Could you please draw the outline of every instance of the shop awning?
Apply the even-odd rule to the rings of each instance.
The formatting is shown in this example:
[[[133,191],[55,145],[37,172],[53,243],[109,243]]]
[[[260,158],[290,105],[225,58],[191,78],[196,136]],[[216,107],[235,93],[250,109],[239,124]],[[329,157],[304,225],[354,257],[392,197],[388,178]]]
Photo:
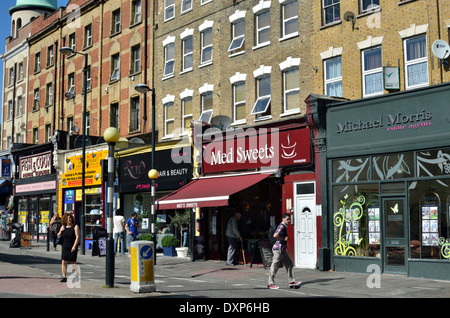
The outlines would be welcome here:
[[[203,177],[195,179],[183,187],[163,197],[156,202],[156,210],[192,208],[201,207],[224,206],[228,205],[228,200],[231,195],[251,186],[261,181],[274,173],[274,171],[269,172],[233,175],[220,175],[208,177]]]

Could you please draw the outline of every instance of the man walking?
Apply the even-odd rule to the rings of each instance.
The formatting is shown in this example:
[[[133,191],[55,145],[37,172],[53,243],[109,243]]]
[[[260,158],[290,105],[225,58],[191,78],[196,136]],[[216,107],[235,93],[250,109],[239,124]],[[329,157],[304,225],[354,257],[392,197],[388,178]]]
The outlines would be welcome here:
[[[288,242],[287,230],[287,226],[290,221],[290,213],[284,213],[282,217],[282,221],[276,230],[273,236],[276,240],[272,248],[273,254],[273,260],[271,265],[268,283],[268,289],[278,289],[279,287],[275,285],[274,279],[276,274],[279,267],[281,261],[286,268],[288,276],[288,284],[290,288],[298,288],[301,284],[301,282],[296,282],[293,273],[293,263],[291,259],[286,250],[287,240]]]
[[[241,235],[238,229],[238,221],[241,219],[242,215],[240,212],[235,212],[235,215],[229,219],[226,231],[226,234],[229,245],[227,255],[227,265],[232,266],[237,265],[238,261],[239,241],[243,241]]]

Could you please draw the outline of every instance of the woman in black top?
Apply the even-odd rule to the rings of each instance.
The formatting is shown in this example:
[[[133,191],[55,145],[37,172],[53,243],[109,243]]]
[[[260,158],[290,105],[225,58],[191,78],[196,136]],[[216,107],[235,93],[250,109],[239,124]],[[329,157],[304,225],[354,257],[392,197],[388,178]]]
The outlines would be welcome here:
[[[66,276],[67,272],[67,263],[76,264],[80,231],[79,227],[75,223],[75,219],[72,213],[65,213],[62,218],[62,226],[57,236],[61,235],[62,243],[62,253],[61,257],[62,263],[62,277],[61,282],[66,282],[67,280]],[[77,269],[75,266],[75,270]]]

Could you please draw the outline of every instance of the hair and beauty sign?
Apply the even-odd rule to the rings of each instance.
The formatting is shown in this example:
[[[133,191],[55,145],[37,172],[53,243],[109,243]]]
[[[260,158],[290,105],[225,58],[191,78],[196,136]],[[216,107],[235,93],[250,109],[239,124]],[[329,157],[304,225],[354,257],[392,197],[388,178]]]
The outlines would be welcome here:
[[[263,167],[276,167],[291,165],[303,165],[311,162],[311,154],[309,138],[309,129],[303,126],[302,128],[289,130],[281,130],[277,128],[256,128],[238,129],[224,133],[218,132],[217,134],[205,135],[203,139],[203,148],[202,161],[204,173],[245,170]]]
[[[448,144],[447,140],[450,136],[450,117],[449,106],[450,94],[449,85],[440,85],[419,90],[403,92],[370,99],[366,99],[350,102],[344,102],[328,106],[327,117],[327,151],[329,156],[347,156],[351,155],[377,153],[385,151],[404,151],[413,150],[419,147],[427,147],[440,146],[444,143]]]

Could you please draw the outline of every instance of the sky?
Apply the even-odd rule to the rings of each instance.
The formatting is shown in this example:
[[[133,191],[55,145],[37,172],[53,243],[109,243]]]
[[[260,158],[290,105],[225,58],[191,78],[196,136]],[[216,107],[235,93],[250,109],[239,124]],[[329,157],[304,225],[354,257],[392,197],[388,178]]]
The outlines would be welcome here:
[[[6,38],[10,35],[11,31],[11,17],[8,11],[11,7],[15,6],[17,1],[15,0],[0,0],[0,54],[3,54],[5,51],[5,46]],[[3,60],[0,59],[0,82],[2,88],[3,86]],[[58,0],[58,7],[66,6],[69,0]],[[0,119],[1,117],[1,111],[0,113]],[[2,92],[3,95],[3,89]]]

